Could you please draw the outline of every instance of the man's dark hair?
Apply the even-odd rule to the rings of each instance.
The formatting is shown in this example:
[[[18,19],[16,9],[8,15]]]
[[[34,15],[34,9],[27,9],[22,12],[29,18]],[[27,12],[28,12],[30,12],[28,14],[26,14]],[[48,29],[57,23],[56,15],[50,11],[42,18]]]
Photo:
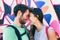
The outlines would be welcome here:
[[[15,6],[14,9],[14,16],[16,17],[17,16],[17,12],[20,10],[22,13],[23,15],[24,13],[28,8],[29,11],[29,7],[23,4],[19,4]]]
[[[35,7],[32,11],[32,13],[33,13],[35,17],[37,17],[40,22],[43,23],[43,14],[41,10],[42,9],[36,8]]]

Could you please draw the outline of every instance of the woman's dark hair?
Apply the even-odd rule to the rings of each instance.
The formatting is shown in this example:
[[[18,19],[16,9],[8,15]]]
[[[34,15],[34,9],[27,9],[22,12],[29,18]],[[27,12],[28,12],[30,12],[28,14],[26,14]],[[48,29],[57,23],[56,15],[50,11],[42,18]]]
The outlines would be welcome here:
[[[57,40],[60,40],[60,38],[57,38]]]
[[[31,25],[31,32],[33,36],[34,36],[36,28],[35,25]]]
[[[41,10],[42,9],[36,8],[34,8],[34,10],[33,8],[31,12],[35,15],[34,16],[38,18],[38,19],[43,25],[43,14]],[[33,35],[33,37],[36,29],[36,28],[33,24],[31,30],[31,31]]]
[[[37,17],[40,22],[43,23],[43,14],[41,10],[42,9],[36,8],[35,7],[32,11],[32,13],[33,13],[35,17]]]

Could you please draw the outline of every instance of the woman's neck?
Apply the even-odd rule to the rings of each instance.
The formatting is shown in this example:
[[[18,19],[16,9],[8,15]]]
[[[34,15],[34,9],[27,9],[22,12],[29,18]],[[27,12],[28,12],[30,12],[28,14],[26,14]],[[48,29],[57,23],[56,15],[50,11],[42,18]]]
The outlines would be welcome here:
[[[43,24],[38,21],[34,24],[36,27],[38,32],[42,29],[43,25]]]

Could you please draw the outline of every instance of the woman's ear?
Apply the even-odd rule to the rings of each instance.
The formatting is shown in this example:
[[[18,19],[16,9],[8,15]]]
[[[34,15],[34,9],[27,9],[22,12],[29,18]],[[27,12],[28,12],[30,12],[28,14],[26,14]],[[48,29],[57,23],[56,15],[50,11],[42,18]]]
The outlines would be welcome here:
[[[39,18],[39,15],[36,16]]]

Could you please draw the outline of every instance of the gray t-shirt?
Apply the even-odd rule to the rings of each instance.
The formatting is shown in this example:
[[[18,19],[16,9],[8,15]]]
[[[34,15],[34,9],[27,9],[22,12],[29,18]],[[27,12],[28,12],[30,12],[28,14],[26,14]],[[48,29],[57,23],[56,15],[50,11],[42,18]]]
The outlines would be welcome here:
[[[46,26],[42,26],[44,27],[38,32],[39,31],[35,30],[34,39],[37,40],[48,40],[46,32]],[[52,26],[51,28],[50,26],[48,29],[48,33],[50,30],[53,30]]]

